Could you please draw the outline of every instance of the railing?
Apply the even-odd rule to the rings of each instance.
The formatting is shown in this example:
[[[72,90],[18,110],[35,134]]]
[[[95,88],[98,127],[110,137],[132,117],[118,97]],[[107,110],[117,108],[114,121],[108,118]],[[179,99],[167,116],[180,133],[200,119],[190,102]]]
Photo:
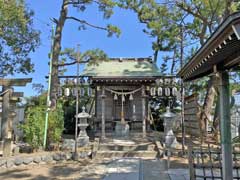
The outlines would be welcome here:
[[[191,146],[188,147],[189,155],[189,164],[190,176],[190,180],[197,180],[204,179],[202,180],[215,179],[222,179],[223,174],[222,169],[222,160],[221,149],[218,147],[210,147],[210,145],[206,146],[208,147],[202,147],[194,148]],[[234,145],[233,148],[233,179],[240,179],[240,171],[239,173],[240,165],[240,146],[238,145]]]

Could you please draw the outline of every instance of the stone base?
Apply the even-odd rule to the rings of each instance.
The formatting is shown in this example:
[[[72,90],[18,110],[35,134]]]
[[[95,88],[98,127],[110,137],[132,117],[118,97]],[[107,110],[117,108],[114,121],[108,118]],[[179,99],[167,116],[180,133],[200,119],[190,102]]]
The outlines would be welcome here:
[[[6,138],[5,140],[4,138],[3,145],[3,157],[7,157],[11,156],[12,152],[11,154],[12,150],[12,140],[8,138]]]
[[[78,137],[78,147],[81,147],[86,146],[89,142],[89,137],[87,136],[82,136]]]
[[[118,137],[125,137],[129,136],[129,127],[128,123],[125,123],[117,122],[115,128],[115,135]]]

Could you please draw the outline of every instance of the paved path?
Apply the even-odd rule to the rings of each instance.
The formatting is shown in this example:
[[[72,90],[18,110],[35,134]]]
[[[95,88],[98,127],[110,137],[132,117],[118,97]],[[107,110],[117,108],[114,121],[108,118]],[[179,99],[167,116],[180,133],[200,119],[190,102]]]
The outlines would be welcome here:
[[[107,174],[104,179],[105,180],[139,180],[139,175],[140,163],[139,159],[128,158],[126,159],[121,159],[113,160],[107,167]]]
[[[122,159],[118,159],[114,160],[108,164],[105,177],[104,180],[189,180],[188,169],[173,169],[167,170],[166,167],[166,162],[162,160],[145,160],[130,158],[120,158]]]

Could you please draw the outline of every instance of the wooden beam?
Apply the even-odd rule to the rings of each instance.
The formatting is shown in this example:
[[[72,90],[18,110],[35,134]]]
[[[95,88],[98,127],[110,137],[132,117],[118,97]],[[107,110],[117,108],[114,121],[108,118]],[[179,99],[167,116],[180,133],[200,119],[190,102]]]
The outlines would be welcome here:
[[[13,92],[12,96],[19,97],[23,97],[24,95],[24,93],[22,92]]]
[[[27,83],[31,83],[32,82],[32,78],[24,78],[14,79],[10,79],[0,78],[0,86],[26,86]]]
[[[11,96],[10,100],[9,98],[10,102],[20,102],[22,100],[20,98],[15,96]],[[4,98],[0,96],[0,102],[2,102]]]
[[[22,100],[19,98],[24,96],[24,93],[22,92],[13,92],[10,99],[11,102],[19,102]],[[1,95],[0,97],[0,102],[4,101],[3,100],[3,98]]]

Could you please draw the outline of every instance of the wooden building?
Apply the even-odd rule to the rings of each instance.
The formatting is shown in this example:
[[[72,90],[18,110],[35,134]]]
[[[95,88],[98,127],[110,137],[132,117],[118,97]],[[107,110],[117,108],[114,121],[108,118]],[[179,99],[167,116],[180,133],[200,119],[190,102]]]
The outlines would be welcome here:
[[[148,107],[149,95],[151,86],[156,84],[155,80],[161,78],[161,74],[155,63],[153,63],[151,58],[130,58],[126,59],[117,58],[107,61],[101,61],[97,64],[93,65],[94,64],[86,65],[84,70],[82,76],[90,77],[91,85],[95,92],[95,103],[94,128],[96,133],[100,133],[103,138],[108,134],[114,134],[116,124],[117,122],[128,123],[130,132],[142,132],[143,136],[145,136],[146,132],[149,128],[148,113]]]
[[[239,71],[240,59],[240,12],[236,12],[225,19],[222,23],[190,60],[183,67],[178,74],[185,82],[189,82],[207,76],[211,76],[216,79],[215,86],[217,87],[219,94],[219,106],[220,128],[221,141],[222,161],[222,166],[220,166],[221,171],[222,175],[221,179],[226,180],[234,179],[238,179],[237,177],[233,177],[233,173],[237,167],[233,166],[232,144],[231,133],[230,103],[229,86],[229,72],[234,71]],[[201,176],[195,174],[191,174],[191,179],[197,179]]]

